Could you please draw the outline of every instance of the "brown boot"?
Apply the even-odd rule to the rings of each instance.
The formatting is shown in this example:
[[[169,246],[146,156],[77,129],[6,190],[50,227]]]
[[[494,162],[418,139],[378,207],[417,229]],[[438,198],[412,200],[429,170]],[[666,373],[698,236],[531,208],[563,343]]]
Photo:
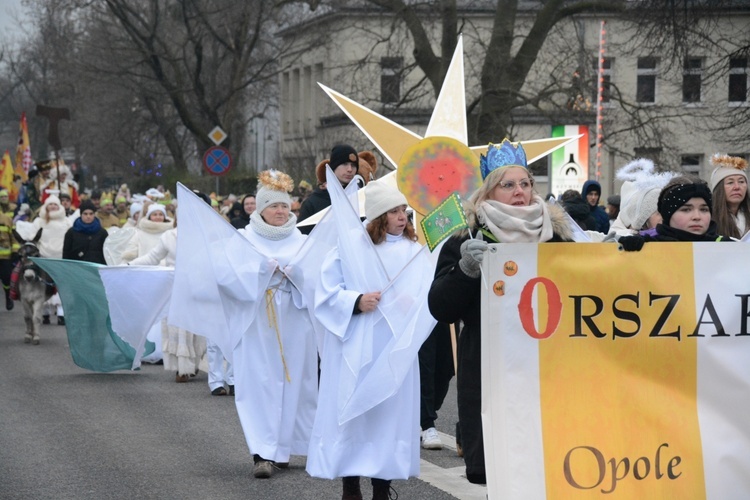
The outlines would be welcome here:
[[[353,476],[349,477],[342,477],[343,485],[343,491],[342,500],[362,500],[362,495],[360,487],[360,480],[359,476]]]
[[[374,478],[372,478],[371,482],[373,490],[373,500],[391,500],[390,492],[391,490],[390,486],[391,482],[390,480],[386,480]],[[392,497],[397,499],[397,496]]]

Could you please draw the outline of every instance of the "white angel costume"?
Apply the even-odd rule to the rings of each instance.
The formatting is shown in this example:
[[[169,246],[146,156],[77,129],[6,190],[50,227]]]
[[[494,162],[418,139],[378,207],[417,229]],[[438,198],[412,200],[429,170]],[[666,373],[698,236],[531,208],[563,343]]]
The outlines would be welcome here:
[[[315,316],[327,329],[321,353],[321,376],[317,412],[308,454],[307,470],[312,476],[332,479],[347,476],[363,476],[388,480],[412,477],[419,475],[419,416],[420,384],[417,352],[436,323],[427,309],[427,298],[433,270],[429,257],[421,245],[402,236],[386,235],[386,241],[374,246],[355,213],[334,182],[328,182],[332,195],[332,206],[339,224],[339,247],[330,251],[322,265],[321,276],[315,296]],[[356,301],[360,293],[381,291],[380,303],[375,311],[353,315]]]
[[[305,241],[305,237],[294,225],[296,219],[293,215],[288,224],[280,228],[267,225],[256,211],[251,217],[250,223],[242,232],[257,252],[276,263],[276,268],[266,289],[261,291],[260,300],[253,306],[258,308],[254,321],[242,335],[232,354],[234,370],[236,406],[250,452],[275,462],[288,462],[290,455],[306,455],[316,409],[318,387],[317,378],[317,352],[312,325],[302,295],[282,271],[296,255]],[[270,239],[260,233],[273,230],[279,239]]]
[[[264,223],[258,210],[255,221],[239,232],[182,185],[178,184],[179,214],[181,233],[178,252],[169,318],[170,323],[202,334],[217,344],[234,369],[235,402],[250,452],[270,461],[288,462],[290,455],[306,455],[316,408],[317,394],[317,352],[311,319],[303,296],[290,282],[287,273],[297,266],[298,283],[305,282],[299,268],[319,264],[311,263],[305,237],[294,227],[295,217],[279,228]]]

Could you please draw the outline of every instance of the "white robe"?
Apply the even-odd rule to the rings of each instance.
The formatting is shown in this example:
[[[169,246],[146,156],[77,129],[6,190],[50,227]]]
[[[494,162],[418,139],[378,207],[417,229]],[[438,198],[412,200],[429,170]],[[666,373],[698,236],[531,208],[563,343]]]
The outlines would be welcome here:
[[[328,330],[321,355],[321,375],[318,407],[308,455],[307,470],[313,477],[332,478],[348,476],[363,476],[389,480],[413,477],[419,475],[419,411],[420,387],[417,350],[436,323],[429,315],[425,316],[427,290],[432,277],[428,255],[424,251],[381,296],[381,304],[390,299],[412,313],[423,304],[417,325],[406,318],[384,317],[380,308],[372,312],[353,315],[354,304],[359,294],[376,290],[347,290],[338,249],[333,249],[322,265],[322,274],[316,295],[315,313]],[[422,247],[402,237],[388,236],[387,241],[374,246],[389,278],[393,280]],[[375,397],[377,385],[391,387]],[[355,388],[348,388],[352,376],[356,377]],[[353,344],[360,351],[359,358],[350,348]],[[377,399],[366,402],[369,393]],[[342,393],[346,404],[342,409]]]
[[[250,452],[276,462],[288,462],[290,455],[306,455],[315,414],[318,390],[317,371],[317,352],[313,328],[301,294],[280,271],[275,271],[266,294],[266,299],[271,292],[273,307],[267,306],[264,299],[259,300],[257,315],[234,349],[232,358],[235,381],[235,403]],[[277,261],[282,270],[297,253],[306,238],[296,229],[286,238],[274,241],[258,235],[249,226],[241,231],[259,253]],[[281,341],[280,348],[275,321]],[[282,362],[281,348],[286,362]]]

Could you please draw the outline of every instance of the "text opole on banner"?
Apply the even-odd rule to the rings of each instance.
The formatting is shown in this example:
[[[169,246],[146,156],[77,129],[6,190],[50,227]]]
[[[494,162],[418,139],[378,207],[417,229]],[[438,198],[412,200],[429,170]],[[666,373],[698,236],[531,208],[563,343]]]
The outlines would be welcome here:
[[[489,498],[735,498],[738,492],[750,492],[750,422],[744,417],[750,410],[750,319],[750,264],[743,256],[743,245],[704,243],[647,243],[641,252],[623,252],[614,244],[492,244],[483,268],[489,287],[482,292],[482,412]]]

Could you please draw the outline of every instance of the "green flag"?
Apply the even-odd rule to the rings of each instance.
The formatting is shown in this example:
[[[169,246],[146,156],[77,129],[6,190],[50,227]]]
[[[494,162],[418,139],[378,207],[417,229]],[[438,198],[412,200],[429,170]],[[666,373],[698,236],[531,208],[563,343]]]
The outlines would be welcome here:
[[[67,335],[71,353],[74,363],[82,368],[98,372],[109,372],[117,370],[130,370],[135,356],[135,349],[125,342],[112,330],[105,290],[98,271],[100,264],[72,260],[35,258],[31,259],[47,272],[55,282],[65,311]],[[154,351],[154,344],[146,348],[145,355]]]
[[[468,227],[468,223],[462,207],[460,199],[457,193],[454,193],[441,203],[421,221],[422,230],[429,249],[432,252],[438,244],[456,231]]]

